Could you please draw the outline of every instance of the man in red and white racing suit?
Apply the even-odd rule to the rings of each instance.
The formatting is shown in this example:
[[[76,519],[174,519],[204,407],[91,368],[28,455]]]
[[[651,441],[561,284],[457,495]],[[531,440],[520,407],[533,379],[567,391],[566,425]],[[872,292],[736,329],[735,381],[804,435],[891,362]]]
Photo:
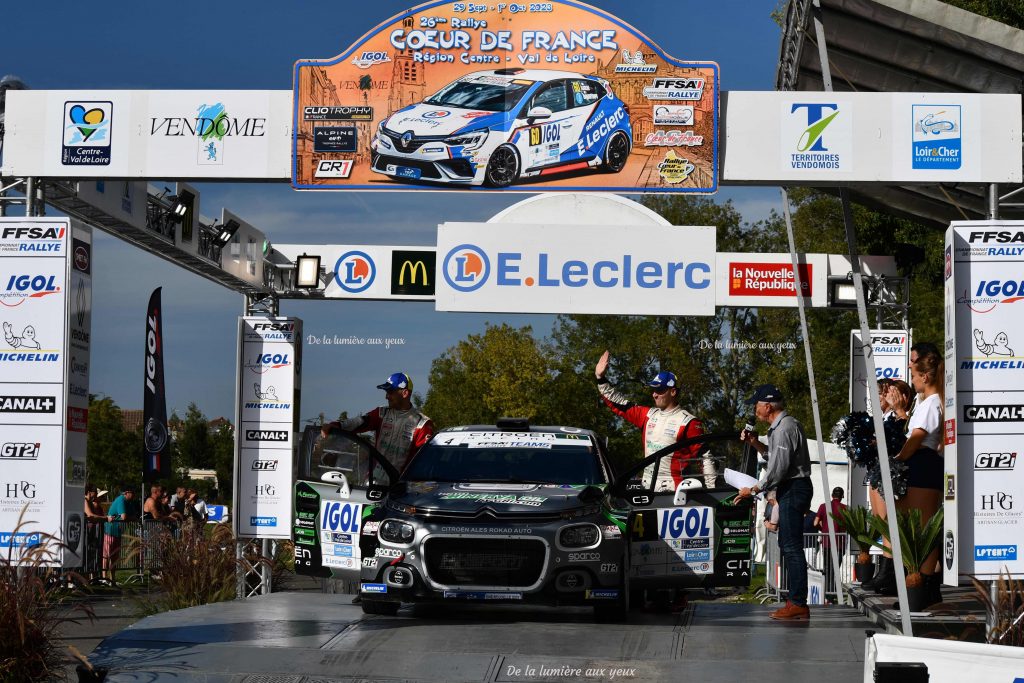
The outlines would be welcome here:
[[[602,398],[611,410],[642,430],[644,443],[644,457],[648,456],[682,439],[699,436],[704,433],[702,423],[696,417],[679,406],[677,381],[674,373],[661,371],[649,384],[656,407],[641,406],[629,401],[612,386],[605,376],[609,361],[609,352],[605,351],[595,368],[595,373]],[[700,444],[680,449],[671,455],[660,459],[656,478],[653,464],[644,469],[643,482],[649,486],[653,480],[654,492],[674,491],[683,478],[683,472],[691,462],[699,462]]]
[[[376,435],[375,446],[387,460],[401,472],[416,452],[433,437],[434,426],[430,418],[414,408],[411,403],[412,381],[405,373],[398,372],[391,375],[386,382],[376,387],[385,391],[388,405],[375,408],[360,416],[330,423],[322,428],[322,434],[325,438],[332,427],[356,432],[374,431]]]

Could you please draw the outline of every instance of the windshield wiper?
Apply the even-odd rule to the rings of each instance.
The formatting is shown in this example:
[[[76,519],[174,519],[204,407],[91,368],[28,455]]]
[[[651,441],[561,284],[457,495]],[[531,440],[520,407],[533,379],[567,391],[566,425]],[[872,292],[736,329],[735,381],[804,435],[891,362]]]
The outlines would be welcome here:
[[[505,483],[518,484],[549,485],[554,485],[554,483],[549,481],[512,478],[503,478],[501,479],[477,479],[461,480],[465,483],[495,483],[500,484]]]

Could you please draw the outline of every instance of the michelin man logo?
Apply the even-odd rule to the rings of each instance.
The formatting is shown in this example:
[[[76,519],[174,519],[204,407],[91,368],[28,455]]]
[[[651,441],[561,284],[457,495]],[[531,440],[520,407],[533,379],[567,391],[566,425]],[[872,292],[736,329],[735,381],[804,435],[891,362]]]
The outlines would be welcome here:
[[[16,349],[20,348],[40,350],[41,346],[35,338],[35,331],[34,326],[30,325],[26,326],[22,331],[20,336],[13,335],[12,325],[8,322],[3,323],[4,336],[6,343],[12,348]]]
[[[268,386],[266,390],[261,392],[261,389],[259,383],[254,383],[254,389],[258,400],[268,402],[278,402],[279,400],[276,394],[276,390],[274,386]]]
[[[997,333],[992,343],[985,342],[984,333],[979,329],[974,329],[973,333],[977,349],[986,356],[998,355],[1005,356],[1014,356],[1013,350],[1008,345],[1008,337],[1005,332],[1001,332]]]

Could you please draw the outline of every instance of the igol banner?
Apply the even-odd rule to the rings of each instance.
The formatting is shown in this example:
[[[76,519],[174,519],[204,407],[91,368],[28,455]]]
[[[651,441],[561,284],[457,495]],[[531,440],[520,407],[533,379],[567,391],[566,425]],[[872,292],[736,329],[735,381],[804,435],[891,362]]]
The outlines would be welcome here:
[[[146,483],[169,477],[171,473],[169,439],[167,423],[163,361],[163,348],[161,290],[158,286],[153,292],[147,307],[145,341],[144,393],[144,435],[143,478]]]

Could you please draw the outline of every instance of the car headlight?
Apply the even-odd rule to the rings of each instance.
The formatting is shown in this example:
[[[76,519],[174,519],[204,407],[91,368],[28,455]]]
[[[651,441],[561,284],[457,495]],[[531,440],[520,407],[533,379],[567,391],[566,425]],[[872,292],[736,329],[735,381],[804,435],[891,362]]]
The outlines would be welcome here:
[[[410,543],[413,539],[414,535],[414,528],[411,524],[391,519],[382,522],[379,528],[379,535],[382,540],[393,543],[404,544]]]
[[[480,129],[459,134],[445,139],[445,143],[450,146],[462,146],[467,150],[473,150],[479,148],[486,141],[489,131],[488,129]]]
[[[590,524],[583,524],[579,525],[568,526],[562,529],[559,534],[559,541],[560,545],[566,548],[579,548],[593,546],[597,544],[601,536],[600,530],[596,525]]]

